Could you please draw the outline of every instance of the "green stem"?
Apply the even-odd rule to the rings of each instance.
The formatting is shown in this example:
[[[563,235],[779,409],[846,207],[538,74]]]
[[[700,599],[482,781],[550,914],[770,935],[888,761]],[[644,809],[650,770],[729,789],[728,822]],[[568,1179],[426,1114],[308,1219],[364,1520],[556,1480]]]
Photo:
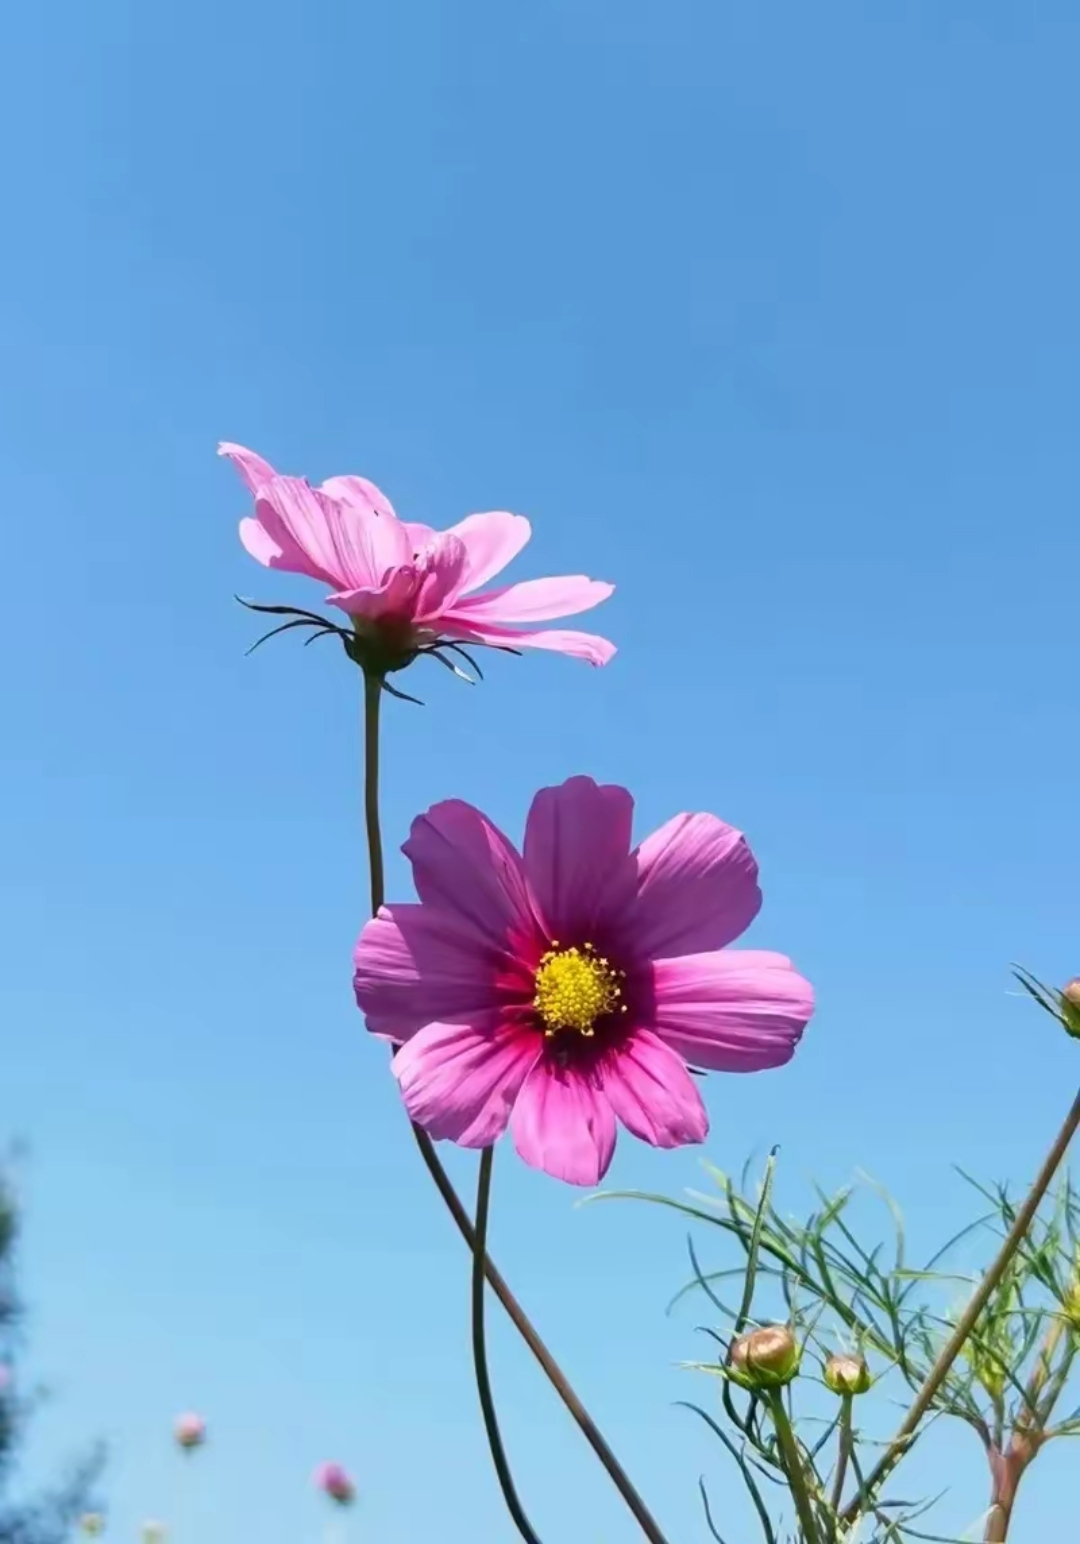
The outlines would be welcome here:
[[[650,1544],[669,1544],[624,1469],[491,1259],[483,1252],[485,1276],[497,1298],[586,1439]],[[379,676],[365,675],[365,749],[364,808],[371,869],[371,905],[375,915],[385,900],[378,790],[379,716],[382,686]],[[411,1125],[420,1154],[471,1255],[476,1258],[476,1235],[471,1218],[451,1182],[428,1133],[415,1123]]]
[[[765,1395],[776,1432],[783,1464],[800,1522],[805,1544],[819,1544],[816,1520],[806,1482],[804,1465],[792,1427],[783,1403],[782,1390],[770,1389]]]
[[[951,1336],[941,1351],[899,1428],[882,1457],[843,1514],[843,1521],[850,1522],[888,1476],[908,1448],[924,1416],[1022,1243],[1080,1124],[1080,1096],[1078,1092],[1067,1116],[996,1258],[988,1270]]]
[[[838,1449],[836,1470],[832,1493],[831,1504],[834,1513],[839,1512],[853,1442],[852,1421],[853,1395],[845,1394],[842,1399],[838,1438]]]
[[[541,1544],[524,1511],[516,1490],[504,1448],[492,1394],[487,1358],[484,1314],[485,1282],[484,1269],[489,1213],[493,1149],[489,1147],[481,1152],[477,1197],[471,1295],[473,1355],[478,1394],[492,1458],[506,1505],[518,1531],[527,1544]]]
[[[385,901],[385,876],[379,810],[379,775],[380,705],[383,686],[381,677],[365,673],[364,680],[365,695],[364,702],[364,807],[366,836],[369,856],[371,911],[374,917]]]

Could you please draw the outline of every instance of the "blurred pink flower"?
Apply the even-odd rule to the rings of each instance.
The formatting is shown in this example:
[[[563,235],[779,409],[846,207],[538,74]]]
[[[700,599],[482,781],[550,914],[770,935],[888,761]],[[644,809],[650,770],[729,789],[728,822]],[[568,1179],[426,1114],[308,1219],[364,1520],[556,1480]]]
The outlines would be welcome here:
[[[174,1437],[180,1447],[189,1451],[201,1446],[206,1441],[206,1422],[199,1414],[189,1412],[178,1417],[174,1424]]]
[[[614,586],[580,576],[534,579],[477,594],[473,593],[505,567],[528,542],[532,530],[526,518],[503,512],[472,514],[446,532],[399,520],[387,498],[374,484],[358,476],[334,476],[315,489],[302,479],[280,475],[254,452],[227,442],[218,451],[231,460],[255,498],[255,516],[240,521],[240,539],[250,555],[267,567],[306,575],[332,587],[327,601],[348,614],[358,634],[376,634],[399,653],[440,639],[489,645],[548,649],[604,665],[616,651],[611,643],[596,635],[567,630],[519,630],[518,625],[575,615],[610,597]]]
[[[313,1484],[339,1505],[350,1505],[355,1498],[355,1487],[345,1468],[338,1463],[328,1462],[318,1466],[313,1477]]]
[[[393,1063],[410,1116],[435,1137],[477,1148],[489,1145],[510,1125],[517,1152],[526,1162],[574,1185],[595,1185],[609,1167],[619,1121],[636,1136],[663,1149],[703,1141],[709,1128],[706,1113],[688,1065],[723,1072],[751,1072],[788,1062],[813,1009],[813,989],[779,953],[725,950],[749,925],[761,905],[756,863],[742,835],[710,814],[680,814],[631,851],[632,798],[627,790],[578,777],[537,793],[527,819],[523,857],[481,812],[461,801],[441,802],[415,821],[405,847],[421,903],[386,906],[363,930],[355,952],[355,992],[370,1031],[399,1045]]]

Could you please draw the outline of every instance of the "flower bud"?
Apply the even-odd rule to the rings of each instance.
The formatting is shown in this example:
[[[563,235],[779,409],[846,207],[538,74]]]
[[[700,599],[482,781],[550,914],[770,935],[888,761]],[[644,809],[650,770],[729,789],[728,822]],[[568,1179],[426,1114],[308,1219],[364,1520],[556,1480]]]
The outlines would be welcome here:
[[[343,1466],[333,1462],[322,1463],[316,1470],[313,1479],[316,1488],[320,1489],[335,1503],[342,1506],[350,1505],[355,1498],[355,1487],[351,1478]]]
[[[1063,1023],[1070,1035],[1080,1038],[1080,977],[1071,979],[1062,990],[1060,996],[1062,1019]]]
[[[105,1520],[102,1514],[97,1512],[86,1512],[79,1517],[78,1524],[79,1531],[85,1538],[97,1538],[105,1532]]]
[[[140,1532],[141,1544],[165,1544],[167,1533],[165,1526],[159,1521],[149,1520],[143,1523]]]
[[[869,1390],[872,1379],[866,1360],[859,1354],[838,1353],[829,1356],[824,1366],[823,1377],[826,1385],[835,1395],[861,1395]]]
[[[178,1417],[174,1425],[174,1437],[179,1446],[186,1451],[191,1451],[203,1445],[206,1439],[206,1424],[204,1419],[196,1413],[186,1413]]]
[[[729,1347],[729,1371],[733,1379],[743,1387],[757,1391],[781,1387],[790,1382],[798,1372],[801,1353],[791,1329],[784,1325],[768,1325],[737,1337]]]

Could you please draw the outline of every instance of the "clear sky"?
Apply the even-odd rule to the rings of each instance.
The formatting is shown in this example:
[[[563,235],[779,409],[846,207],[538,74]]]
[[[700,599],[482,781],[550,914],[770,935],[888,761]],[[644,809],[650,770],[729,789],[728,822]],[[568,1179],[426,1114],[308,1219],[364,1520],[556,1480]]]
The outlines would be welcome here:
[[[547,656],[493,661],[486,686],[469,691],[431,664],[408,679],[428,705],[388,713],[385,830],[395,850],[413,814],[441,796],[466,796],[517,833],[533,789],[578,771],[629,784],[643,833],[680,809],[708,808],[746,829],[762,863],[766,901],[753,941],[788,952],[819,987],[820,1008],[794,1064],[780,1073],[710,1082],[710,1157],[724,1168],[782,1142],[781,1200],[867,1167],[895,1191],[927,1247],[968,1214],[952,1159],[986,1176],[1030,1174],[1069,1102],[1078,1052],[1008,989],[1013,958],[1056,980],[1080,970],[1077,669],[1078,9],[1067,0],[737,5],[724,0],[625,1],[283,0],[42,0],[8,8],[3,24],[0,438],[4,530],[0,1132],[27,1140],[24,1273],[36,1375],[51,1388],[30,1456],[36,1474],[99,1434],[114,1450],[107,1483],[118,1538],[174,1506],[171,1416],[194,1405],[213,1427],[176,1544],[309,1544],[323,1525],[307,1476],[322,1457],[346,1461],[363,1489],[356,1544],[509,1544],[470,1385],[466,1260],[414,1154],[380,1046],[368,1042],[350,995],[350,951],[366,895],[358,812],[358,679],[334,649],[283,640],[245,660],[256,626],[232,594],[318,602],[316,588],[258,570],[235,538],[247,499],[214,444],[236,438],[298,474],[365,473],[408,516],[440,525],[493,506],[529,514],[536,534],[513,576],[582,571],[617,582],[617,597],[590,619],[621,646],[606,672]],[[672,1401],[699,1391],[674,1363],[700,1353],[694,1309],[665,1319],[666,1301],[687,1276],[682,1227],[665,1213],[588,1207],[504,1150],[497,1159],[492,1247],[677,1543],[702,1540],[696,1476],[737,1507],[724,1461]],[[494,1332],[495,1378],[521,1483],[547,1544],[629,1544],[637,1536],[522,1350]],[[675,1192],[699,1182],[698,1152],[660,1155],[623,1141],[610,1181]],[[1050,1454],[1016,1523],[1026,1540],[1064,1518],[1066,1454]],[[960,1444],[953,1524],[983,1505],[978,1457]],[[407,896],[408,872],[395,857],[390,890]]]

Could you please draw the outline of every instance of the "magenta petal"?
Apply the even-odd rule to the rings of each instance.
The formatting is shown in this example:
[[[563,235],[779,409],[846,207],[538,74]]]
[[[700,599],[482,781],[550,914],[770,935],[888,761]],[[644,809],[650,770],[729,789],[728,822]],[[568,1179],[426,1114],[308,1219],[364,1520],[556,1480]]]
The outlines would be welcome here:
[[[636,893],[636,867],[630,856],[633,798],[627,790],[615,785],[600,786],[589,777],[580,776],[536,793],[525,825],[524,860],[530,886],[554,935],[567,944],[591,940],[605,917],[621,914]]]
[[[655,1000],[654,1028],[663,1040],[690,1064],[717,1071],[749,1072],[782,1065],[791,1058],[814,1007],[814,990],[782,954],[748,950],[707,953],[657,961],[652,969]]]
[[[545,1057],[535,1063],[518,1095],[510,1121],[516,1151],[526,1163],[568,1183],[584,1186],[596,1185],[606,1172],[615,1147],[616,1129],[615,1117],[598,1081],[559,1068]]]
[[[571,630],[520,631],[513,628],[475,622],[459,614],[455,608],[443,614],[441,630],[447,635],[461,640],[514,649],[531,648],[551,651],[582,659],[595,666],[604,666],[616,654],[616,647],[608,640],[600,636]]]
[[[488,512],[470,515],[446,532],[465,542],[468,555],[463,590],[476,589],[508,565],[529,541],[531,534],[530,522],[523,517],[504,512]]]
[[[383,907],[376,918],[365,925],[354,951],[354,991],[370,1032],[402,1042],[428,1023],[471,1020],[513,1000],[506,987],[499,984],[500,973],[505,976],[505,957],[478,938],[475,931],[460,922],[455,914],[436,907],[399,904]]]
[[[344,573],[334,536],[334,527],[340,516],[340,506],[299,478],[279,476],[260,486],[256,498],[256,512],[258,523],[281,551],[281,557],[268,566],[306,574],[337,587],[358,582]]]
[[[697,1089],[683,1059],[654,1034],[640,1029],[604,1065],[604,1090],[616,1116],[635,1136],[659,1148],[671,1148],[704,1141],[709,1129],[708,1116]]]
[[[710,814],[683,814],[672,819],[643,842],[636,853],[639,879],[637,903],[628,919],[636,949],[642,957],[665,958],[722,948],[742,934],[761,908],[761,894],[757,880],[758,866],[742,834]]]
[[[410,835],[402,850],[412,865],[414,881],[421,903],[450,910],[485,944],[502,949],[512,940],[518,945],[534,944],[543,934],[543,925],[530,891],[522,859],[507,838],[481,812],[463,801],[451,800],[437,804],[413,822]]]
[[[479,1024],[429,1024],[415,1034],[395,1055],[392,1065],[411,1119],[426,1129],[433,1138],[451,1140],[469,1148],[489,1146],[504,1132],[517,1095],[541,1051],[541,1037],[530,1031],[500,1023],[497,1015]]]
[[[522,582],[478,595],[463,597],[454,609],[460,619],[499,625],[538,621],[574,615],[600,604],[614,592],[614,585],[578,575],[542,578]]]
[[[277,474],[272,466],[262,458],[252,451],[235,443],[221,442],[218,447],[218,455],[228,458],[236,468],[249,490],[255,495],[265,483],[274,479]]]
[[[372,621],[385,616],[411,616],[414,601],[420,582],[416,569],[410,565],[393,571],[383,584],[337,591],[327,596],[327,602],[351,615]]]

